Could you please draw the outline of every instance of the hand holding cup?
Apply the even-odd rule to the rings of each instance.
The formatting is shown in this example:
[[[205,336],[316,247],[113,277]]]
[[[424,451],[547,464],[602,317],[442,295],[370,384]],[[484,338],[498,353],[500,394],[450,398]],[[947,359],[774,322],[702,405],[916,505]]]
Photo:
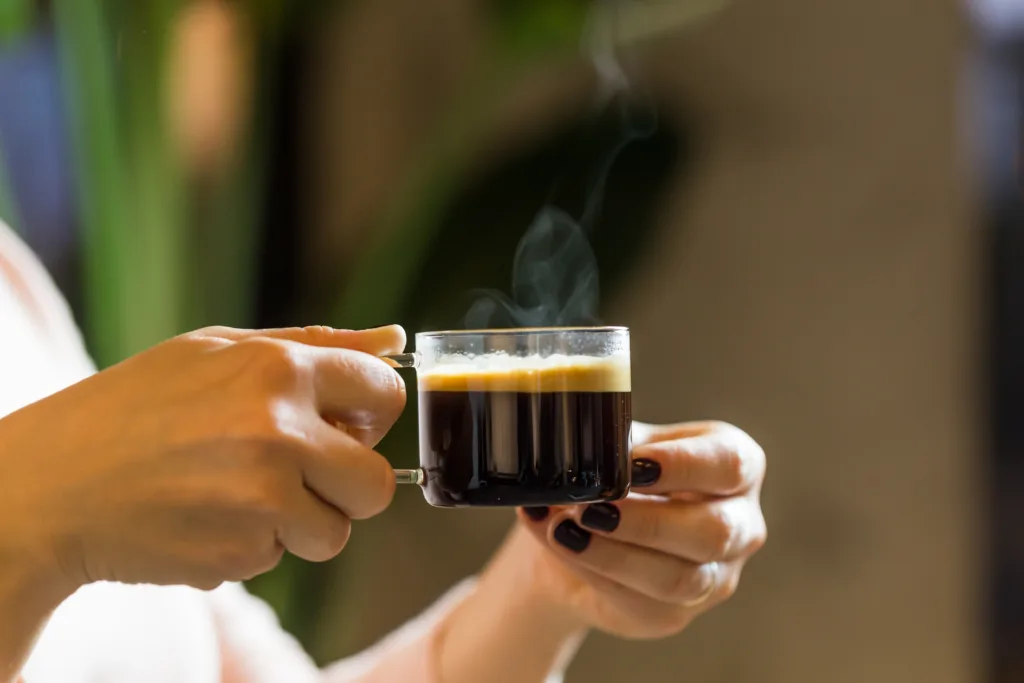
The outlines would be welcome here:
[[[394,471],[373,447],[405,408],[405,389],[401,377],[378,356],[402,351],[406,335],[398,326],[356,332],[315,327],[258,331],[210,328],[177,337],[0,420],[0,518],[23,520],[0,541],[0,558],[6,568],[23,567],[24,574],[69,592],[85,583],[101,580],[214,587],[222,582],[246,579],[272,568],[286,550],[311,561],[325,561],[342,550],[350,534],[350,520],[374,516],[390,504],[395,485]]]

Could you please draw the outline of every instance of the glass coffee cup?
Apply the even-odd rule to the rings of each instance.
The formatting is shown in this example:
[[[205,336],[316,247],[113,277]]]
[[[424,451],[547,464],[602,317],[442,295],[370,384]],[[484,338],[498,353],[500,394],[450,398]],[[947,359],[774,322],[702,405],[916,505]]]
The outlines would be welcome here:
[[[415,352],[385,358],[395,367],[415,368],[418,374],[420,468],[396,471],[398,482],[421,485],[429,503],[438,507],[567,505],[620,499],[628,493],[630,482],[631,377],[628,328],[618,327],[562,327],[417,333]]]

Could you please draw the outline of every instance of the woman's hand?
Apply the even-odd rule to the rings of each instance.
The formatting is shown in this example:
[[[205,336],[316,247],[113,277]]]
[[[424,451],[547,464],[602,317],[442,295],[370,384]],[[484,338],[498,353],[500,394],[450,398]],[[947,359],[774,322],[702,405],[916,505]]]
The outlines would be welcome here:
[[[697,615],[724,601],[735,592],[744,564],[766,541],[766,528],[758,500],[765,471],[765,455],[756,442],[736,427],[714,422],[660,426],[634,424],[633,483],[630,495],[621,501],[565,508],[532,508],[519,511],[522,523],[546,549],[535,561],[534,580],[542,583],[544,592],[585,625],[627,638],[660,638],[680,631]]]
[[[211,328],[180,336],[0,420],[0,520],[4,520],[0,549],[0,565],[37,577],[52,574],[70,588],[97,580],[189,585],[207,589],[226,581],[246,579],[274,567],[285,550],[312,561],[324,561],[339,553],[349,537],[350,521],[374,515],[390,504],[395,484],[393,470],[372,448],[403,410],[406,392],[400,376],[375,356],[402,351],[406,339],[401,327],[355,332],[316,328],[258,331]]]

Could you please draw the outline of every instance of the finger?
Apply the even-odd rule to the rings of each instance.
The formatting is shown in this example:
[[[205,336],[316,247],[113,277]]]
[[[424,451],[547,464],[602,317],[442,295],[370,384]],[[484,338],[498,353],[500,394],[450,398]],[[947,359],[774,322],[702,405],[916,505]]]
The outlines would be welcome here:
[[[567,568],[599,593],[599,608],[604,616],[602,620],[613,633],[618,632],[631,638],[648,639],[659,639],[676,633],[687,626],[700,611],[666,603],[643,595],[584,567],[567,563]]]
[[[600,593],[603,600],[607,600],[618,606],[624,619],[631,619],[650,628],[653,633],[659,633],[663,636],[677,631],[686,626],[696,616],[713,608],[729,599],[736,592],[742,571],[742,566],[736,563],[716,564],[716,580],[712,589],[699,599],[682,604],[673,604],[645,596],[599,573],[568,561],[565,566],[572,572],[589,583]]]
[[[371,517],[386,509],[393,498],[396,486],[394,471],[386,459],[378,453],[354,438],[321,422],[311,428],[316,447],[302,456],[301,466],[306,485],[322,499],[342,512],[350,519],[356,520]]]
[[[554,515],[570,511],[574,506],[527,506],[518,508],[519,512],[532,522],[540,522]]]
[[[732,560],[749,555],[762,544],[765,534],[765,523],[757,502],[744,497],[704,502],[687,503],[652,497],[631,497],[612,503],[600,503],[572,508],[570,515],[582,527],[596,534],[618,541],[662,552],[698,563]]]
[[[631,435],[634,446],[639,446],[654,442],[699,436],[719,428],[721,423],[710,421],[689,422],[666,425],[656,425],[633,421],[631,428]]]
[[[577,525],[575,521],[563,514],[555,517],[548,525],[546,536],[548,544],[553,550],[567,561],[584,567],[604,577],[650,598],[672,604],[683,605],[708,595],[717,580],[715,564],[699,564],[646,548],[626,544],[593,534]]]
[[[360,351],[377,356],[400,353],[404,350],[407,341],[404,329],[396,324],[382,327],[364,330],[343,330],[322,326],[297,327],[255,330],[230,328],[221,326],[205,328],[196,332],[199,336],[219,338],[235,341],[256,338],[267,338],[297,342],[305,345],[328,348],[343,348]]]
[[[311,490],[302,485],[294,487],[294,495],[290,497],[285,506],[282,521],[277,533],[278,541],[292,554],[311,562],[323,562],[331,559],[338,555],[347,543],[351,530],[351,521],[339,509],[327,503]]]
[[[644,493],[695,492],[716,495],[731,495],[747,491],[761,479],[766,465],[763,450],[748,436],[736,428],[728,428],[697,436],[649,443],[633,449],[633,488]]]
[[[341,425],[350,435],[371,447],[377,443],[400,416],[406,405],[406,389],[402,377],[382,360],[362,352],[345,349],[316,349],[311,352],[317,409],[323,417],[336,426]]]

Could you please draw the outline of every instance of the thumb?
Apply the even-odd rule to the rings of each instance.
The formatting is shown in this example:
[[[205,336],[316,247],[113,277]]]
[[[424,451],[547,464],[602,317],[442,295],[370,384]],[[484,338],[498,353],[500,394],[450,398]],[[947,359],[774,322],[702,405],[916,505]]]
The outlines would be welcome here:
[[[327,348],[343,348],[358,351],[377,356],[401,353],[406,347],[406,332],[398,324],[364,330],[344,330],[323,326],[315,326],[252,330],[223,327],[211,327],[198,331],[202,336],[237,341],[255,338],[264,338],[284,340],[312,346]]]

